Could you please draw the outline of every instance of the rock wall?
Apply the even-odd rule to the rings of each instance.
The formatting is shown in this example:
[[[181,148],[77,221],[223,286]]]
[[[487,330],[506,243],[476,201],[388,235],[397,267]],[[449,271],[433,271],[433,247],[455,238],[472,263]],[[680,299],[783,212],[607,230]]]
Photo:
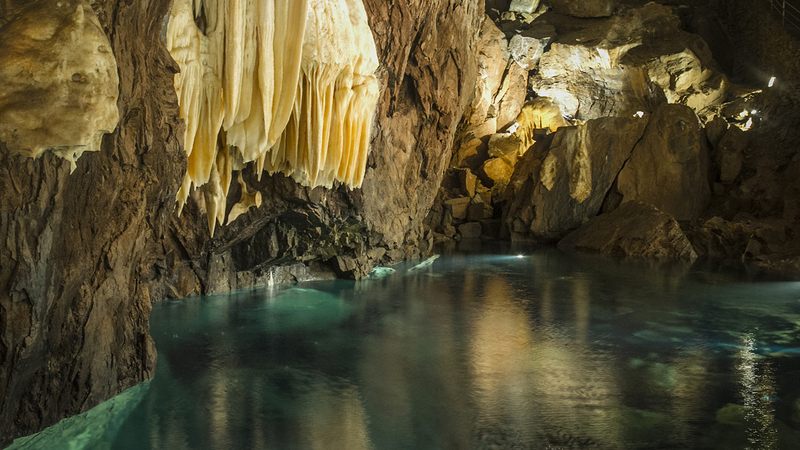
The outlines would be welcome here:
[[[160,40],[164,18],[169,6],[166,2],[107,2],[95,2],[93,7],[111,43],[120,74],[119,110],[120,122],[113,134],[104,137],[100,151],[86,154],[78,160],[76,170],[70,175],[70,163],[48,152],[36,160],[14,155],[0,142],[0,300],[0,447],[9,443],[12,438],[38,431],[69,414],[80,413],[121,391],[153,376],[156,354],[149,332],[150,297],[142,275],[148,272],[159,242],[173,213],[174,196],[186,163],[178,137],[183,134],[171,81],[175,67]],[[24,2],[5,2],[3,23],[13,19]]]
[[[0,305],[0,447],[15,437],[35,432],[68,415],[79,413],[154,374],[156,356],[148,325],[151,301],[334,274],[356,278],[367,274],[375,264],[393,262],[428,252],[433,238],[422,234],[422,224],[442,180],[456,127],[470,98],[476,79],[476,42],[484,11],[483,0],[396,1],[365,0],[381,63],[378,73],[382,89],[363,189],[303,187],[282,175],[257,177],[251,170],[244,173],[247,183],[262,192],[263,203],[210,236],[201,203],[190,200],[180,217],[175,216],[175,195],[187,165],[181,142],[183,131],[172,81],[177,68],[162,42],[170,2],[96,0],[90,3],[110,41],[120,71],[119,126],[104,138],[99,152],[84,155],[71,175],[69,163],[49,153],[36,160],[13,155],[0,143]],[[0,1],[0,28],[15,19],[27,2]],[[235,182],[230,206],[242,195]]]

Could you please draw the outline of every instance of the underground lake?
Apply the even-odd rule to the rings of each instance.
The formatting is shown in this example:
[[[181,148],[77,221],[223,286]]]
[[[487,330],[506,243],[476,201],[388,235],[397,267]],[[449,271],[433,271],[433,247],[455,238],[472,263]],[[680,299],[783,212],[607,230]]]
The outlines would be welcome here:
[[[15,449],[465,449],[798,449],[800,441],[800,284],[755,275],[740,267],[647,263],[563,255],[546,249],[528,253],[452,255],[374,270],[369,279],[356,282],[337,280],[280,285],[154,304],[150,328],[159,352],[156,377],[84,413],[11,445]]]

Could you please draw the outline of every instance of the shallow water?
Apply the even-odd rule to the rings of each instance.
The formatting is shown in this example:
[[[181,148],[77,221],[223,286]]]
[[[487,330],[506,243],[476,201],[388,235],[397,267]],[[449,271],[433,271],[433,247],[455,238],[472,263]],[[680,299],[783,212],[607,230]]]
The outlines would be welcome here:
[[[156,376],[124,411],[124,418],[103,419],[122,425],[106,426],[71,448],[156,449],[701,449],[799,449],[800,440],[800,282],[745,281],[737,273],[676,266],[660,267],[590,258],[574,259],[549,251],[520,257],[487,255],[442,257],[415,271],[408,263],[361,282],[333,281],[258,289],[158,304],[153,309],[150,328],[160,354]],[[97,427],[98,419],[78,418],[69,427]],[[35,447],[18,448],[47,448],[41,438]]]

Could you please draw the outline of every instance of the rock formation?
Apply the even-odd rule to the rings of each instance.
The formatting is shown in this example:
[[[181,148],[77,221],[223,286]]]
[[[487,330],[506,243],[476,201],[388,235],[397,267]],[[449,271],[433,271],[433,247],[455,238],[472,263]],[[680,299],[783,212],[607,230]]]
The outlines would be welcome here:
[[[10,152],[34,158],[41,156],[44,151],[50,150],[71,162],[74,171],[76,159],[85,151],[99,151],[102,135],[113,131],[119,120],[119,113],[116,105],[119,85],[116,62],[109,42],[89,4],[84,0],[73,2],[40,2],[22,7],[0,31],[0,141],[5,142]]]
[[[709,169],[708,152],[705,135],[695,114],[690,108],[682,105],[662,105],[652,116],[642,139],[632,151],[630,159],[619,174],[618,189],[623,197],[623,201],[638,200],[650,203],[679,220],[697,219],[708,203],[710,196],[710,190],[708,182]]]
[[[748,259],[774,267],[796,267],[800,248],[800,161],[796,89],[790,84],[800,71],[791,63],[796,46],[784,38],[760,49],[761,38],[741,22],[752,13],[741,0],[736,8],[717,8],[747,51],[724,63],[741,70],[752,58],[780,78],[773,91],[734,85],[713,60],[711,51],[725,47],[684,31],[687,10],[653,3],[502,0],[481,0],[365,0],[359,12],[357,50],[364,50],[371,33],[378,65],[345,68],[341,96],[364,89],[378,101],[373,117],[365,106],[358,118],[357,170],[328,170],[323,136],[341,136],[322,126],[321,139],[306,146],[306,160],[280,166],[265,125],[251,134],[252,117],[263,119],[267,97],[246,95],[245,69],[234,61],[222,74],[208,59],[181,58],[178,38],[210,45],[211,16],[187,10],[186,3],[104,0],[70,2],[5,0],[0,7],[0,299],[0,446],[89,407],[153,375],[156,354],[147,329],[151,301],[324,276],[363,278],[376,265],[429,255],[435,243],[453,239],[499,237],[501,225],[513,239],[555,240],[584,225],[614,220],[602,240],[585,246],[614,253],[691,255],[667,212],[679,220],[699,253]],[[185,151],[195,126],[185,100],[198,93],[180,80],[193,70],[201,70],[232,96],[203,93],[205,101],[220,102],[204,137],[206,157],[193,162]],[[18,77],[17,62],[53,63],[33,46],[31,36],[52,36],[45,46],[62,50],[61,77]],[[315,100],[280,88],[292,110],[274,112],[299,130],[305,105]],[[296,85],[332,87],[301,52]],[[253,33],[252,16],[236,9],[230,33]],[[42,123],[59,131],[57,140],[28,141]],[[187,172],[195,185],[216,175],[213,191],[184,189]],[[659,240],[623,237],[620,230],[662,234]],[[168,29],[169,15],[183,13],[183,33]],[[49,86],[56,96],[38,97],[40,86]],[[180,217],[175,209],[178,198],[187,200]],[[256,107],[234,102],[256,97]],[[68,15],[58,8],[69,3],[76,7]],[[331,102],[331,112],[348,102]],[[42,111],[45,101],[58,108]],[[210,138],[222,129],[223,139]]]
[[[98,152],[84,153],[73,172],[70,163],[46,151],[36,159],[20,156],[0,142],[0,239],[0,445],[6,445],[15,437],[36,432],[69,414],[80,412],[154,375],[156,356],[148,325],[151,298],[147,288],[147,274],[158,256],[157,247],[174,212],[174,200],[186,163],[179,140],[183,133],[171,78],[177,69],[161,41],[163,18],[169,13],[166,3],[95,3],[97,10],[83,8],[85,26],[92,22],[88,14],[96,14],[119,69],[119,124],[113,134],[104,136]],[[2,10],[1,31],[14,24],[15,19],[58,3],[44,0]]]
[[[587,220],[598,214],[605,198],[620,170],[630,156],[634,147],[645,131],[648,121],[643,118],[604,118],[590,120],[585,124],[560,129],[553,135],[549,147],[544,140],[541,146],[528,151],[517,165],[505,195],[509,202],[503,213],[503,222],[512,239],[531,238],[540,241],[552,241],[558,239]]]
[[[559,249],[566,251],[577,251],[615,256],[653,258],[671,258],[693,260],[697,255],[675,219],[647,203],[633,201],[625,204],[610,213],[597,216],[580,228],[563,238],[558,244]]]
[[[176,196],[188,164],[183,142],[184,131],[172,78],[180,69],[168,52],[164,35],[169,3],[94,1],[94,11],[119,68],[119,126],[103,140],[99,152],[83,154],[70,176],[70,165],[47,151],[35,160],[17,155],[0,142],[0,229],[5,237],[0,244],[0,446],[17,436],[35,432],[67,415],[83,411],[154,374],[155,351],[148,333],[150,301],[245,287],[258,283],[303,279],[315,267],[353,277],[364,276],[372,266],[430,252],[431,233],[424,234],[421,224],[433,201],[451,155],[450,146],[476,81],[475,45],[483,14],[482,0],[388,1],[367,0],[363,3],[380,65],[375,75],[381,88],[361,190],[334,183],[331,189],[305,187],[281,174],[261,176],[246,167],[242,174],[246,190],[233,182],[225,203],[227,216],[241,198],[254,205],[260,193],[261,207],[252,207],[210,236],[204,200],[190,197],[180,217],[176,216]],[[0,3],[0,35],[22,12],[21,2]],[[49,7],[55,1],[41,0],[30,4],[32,9]]]

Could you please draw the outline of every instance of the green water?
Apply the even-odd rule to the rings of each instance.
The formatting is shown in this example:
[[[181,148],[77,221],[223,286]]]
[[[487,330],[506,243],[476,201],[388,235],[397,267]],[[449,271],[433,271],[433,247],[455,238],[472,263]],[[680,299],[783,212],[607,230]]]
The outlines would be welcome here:
[[[122,406],[62,422],[54,440],[39,436],[34,444],[17,442],[17,448],[215,449],[800,449],[800,283],[756,280],[741,271],[710,270],[680,265],[664,266],[569,258],[549,251],[518,258],[513,255],[445,256],[411,272],[412,262],[360,282],[335,281],[290,285],[154,304],[150,328],[160,354],[155,378]]]

